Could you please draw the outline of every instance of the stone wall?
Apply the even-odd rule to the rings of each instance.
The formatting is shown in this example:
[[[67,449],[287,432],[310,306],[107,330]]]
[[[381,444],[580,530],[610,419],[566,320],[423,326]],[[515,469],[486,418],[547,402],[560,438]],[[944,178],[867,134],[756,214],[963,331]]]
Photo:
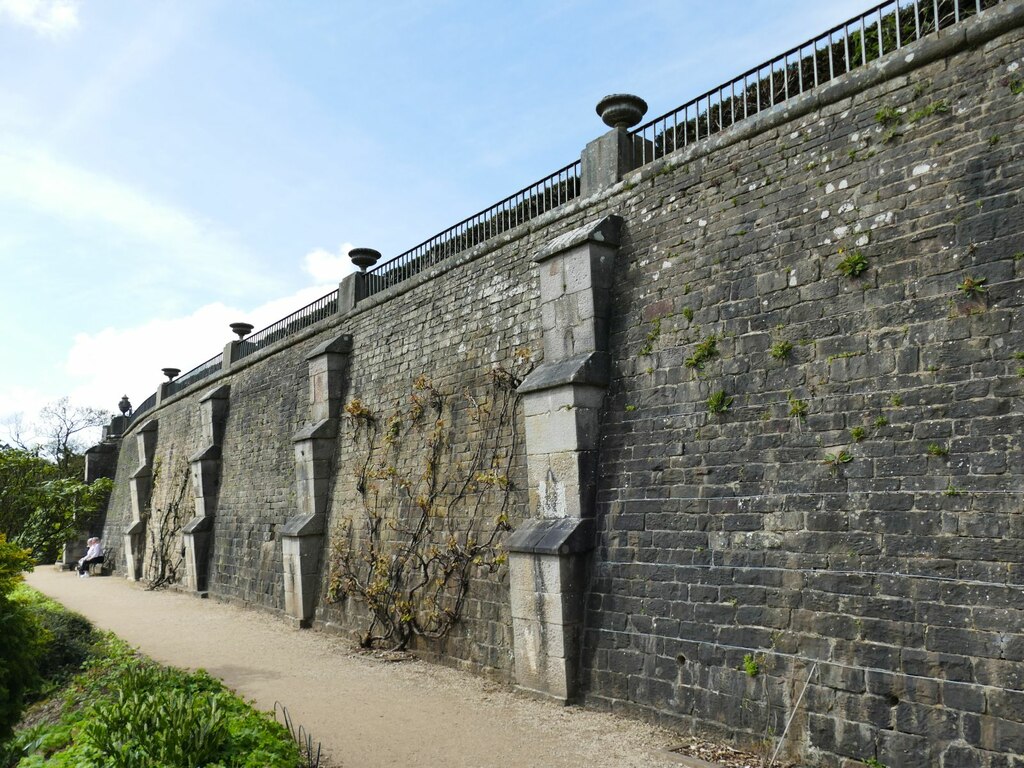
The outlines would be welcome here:
[[[820,766],[1008,766],[1024,746],[1022,455],[1024,212],[1021,183],[1024,160],[1024,37],[1019,3],[928,41],[635,172],[611,188],[561,207],[268,349],[165,401],[147,416],[158,422],[156,458],[168,468],[202,448],[199,398],[216,387],[229,386],[208,586],[210,595],[285,610],[282,546],[297,510],[295,435],[310,425],[309,355],[340,335],[350,336],[340,397],[327,426],[337,439],[327,472],[327,521],[317,567],[315,624],[358,635],[367,626],[366,606],[335,595],[334,548],[347,521],[365,541],[368,424],[353,401],[375,418],[378,443],[369,484],[382,487],[420,466],[423,443],[407,437],[408,453],[386,442],[391,419],[426,382],[451,400],[449,468],[468,465],[483,436],[474,415],[486,412],[488,375],[497,367],[540,363],[559,318],[545,318],[536,256],[563,235],[621,216],[609,294],[607,349],[611,365],[600,423],[596,506],[580,513],[596,523],[596,545],[587,557],[582,652],[578,658],[579,697],[590,704],[717,732],[751,745],[784,743],[784,752]],[[512,680],[515,674],[508,570],[474,570],[458,624],[442,641],[414,640],[414,647],[441,660]],[[540,512],[521,405],[507,430],[494,438],[510,490],[508,523],[524,531]],[[140,460],[131,429],[122,444],[105,537],[115,543],[131,516],[126,481]],[[438,495],[446,506],[481,497],[496,475]],[[473,516],[464,505],[454,519],[453,535],[468,532]],[[166,479],[154,487],[154,510],[170,498]]]
[[[594,557],[584,666],[588,701],[674,720],[680,718],[774,745],[808,680],[802,705],[787,737],[787,749],[825,767],[875,759],[886,765],[1006,765],[994,753],[1024,751],[1020,689],[1024,680],[1022,501],[1024,230],[1024,97],[1019,92],[1023,35],[1020,28],[978,49],[936,61],[714,151],[699,148],[671,157],[661,169],[629,179],[620,200],[633,240],[620,254],[612,340],[613,376],[603,424],[599,512],[600,546]],[[984,292],[966,292],[970,279],[983,281]]]

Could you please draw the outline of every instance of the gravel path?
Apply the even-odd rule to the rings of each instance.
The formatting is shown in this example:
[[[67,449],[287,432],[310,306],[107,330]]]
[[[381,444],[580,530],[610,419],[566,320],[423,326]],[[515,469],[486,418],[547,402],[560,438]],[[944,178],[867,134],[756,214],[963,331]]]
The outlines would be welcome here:
[[[322,741],[334,764],[350,768],[375,768],[385,766],[444,766],[448,768],[534,767],[551,768],[679,768],[680,760],[662,751],[681,740],[675,735],[642,723],[602,713],[536,701],[497,684],[458,671],[418,661],[390,663],[354,653],[343,638],[320,632],[292,629],[273,615],[211,600],[202,600],[172,592],[147,592],[117,577],[82,579],[44,566],[26,577],[29,584],[119,636],[159,662],[186,668],[204,668],[263,709],[271,710],[277,700],[287,705],[294,720]]]

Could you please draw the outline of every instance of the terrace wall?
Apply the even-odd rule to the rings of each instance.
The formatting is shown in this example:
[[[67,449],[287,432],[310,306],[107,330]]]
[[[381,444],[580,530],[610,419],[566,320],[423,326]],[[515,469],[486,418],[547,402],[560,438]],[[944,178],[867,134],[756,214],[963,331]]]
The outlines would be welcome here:
[[[1024,34],[1020,4],[1009,4],[990,18],[964,22],[969,33],[918,43],[894,65],[883,61],[637,171],[609,190],[565,205],[270,348],[158,405],[158,460],[169,469],[199,446],[198,398],[212,387],[231,384],[209,592],[279,611],[284,607],[279,529],[295,510],[293,434],[304,425],[308,396],[307,354],[341,332],[353,336],[344,396],[382,411],[407,397],[420,375],[446,394],[476,393],[490,370],[528,348],[537,363],[542,348],[537,269],[530,257],[560,234],[615,213],[624,220],[612,297],[612,378],[602,415],[596,546],[591,556],[581,673],[586,703],[773,746],[795,711],[784,752],[808,765],[853,767],[874,759],[888,766],[1013,766],[1024,751],[1024,446],[1024,315]],[[513,656],[507,577],[502,571],[473,579],[463,619],[445,640],[418,646],[438,658],[511,680]],[[361,513],[355,471],[362,458],[353,421],[342,419],[330,499],[331,528]],[[124,486],[138,460],[130,430],[122,447],[105,535],[114,540],[131,515]],[[511,457],[512,526],[529,517],[521,413],[504,447]],[[316,618],[320,624],[352,632],[365,617],[359,605],[327,602],[323,587]],[[457,452],[470,453],[475,436],[462,408]],[[154,491],[154,510],[173,498],[167,468]],[[838,266],[859,254],[867,269],[850,278]],[[719,391],[729,408],[711,414],[707,400]],[[969,278],[984,283],[973,297],[959,288]]]

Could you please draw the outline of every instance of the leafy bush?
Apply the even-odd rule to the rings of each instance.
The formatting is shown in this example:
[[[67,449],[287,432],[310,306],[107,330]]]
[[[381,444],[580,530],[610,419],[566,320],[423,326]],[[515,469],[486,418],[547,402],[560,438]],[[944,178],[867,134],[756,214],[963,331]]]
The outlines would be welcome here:
[[[26,607],[11,598],[11,593],[22,578],[22,572],[31,569],[31,561],[28,551],[7,542],[5,536],[0,532],[0,741],[10,736],[13,727],[19,719],[26,700],[39,681],[37,662],[43,652],[43,632],[37,621]]]
[[[65,691],[59,721],[18,735],[21,758],[17,768],[296,768],[300,763],[300,750],[283,727],[227,690],[221,682],[202,671],[193,673],[159,666],[139,655],[117,638],[107,634],[96,641],[93,657]]]
[[[98,636],[91,624],[85,617],[69,611],[60,604],[46,597],[37,591],[22,585],[15,589],[12,595],[13,599],[25,607],[42,629],[43,652],[38,660],[38,671],[43,681],[50,684],[63,682],[72,674],[77,672],[90,655],[92,647]]]

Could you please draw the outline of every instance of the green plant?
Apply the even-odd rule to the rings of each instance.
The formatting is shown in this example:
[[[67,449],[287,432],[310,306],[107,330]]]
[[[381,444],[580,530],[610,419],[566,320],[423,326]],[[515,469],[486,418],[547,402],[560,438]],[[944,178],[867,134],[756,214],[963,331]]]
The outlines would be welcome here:
[[[159,669],[138,666],[127,670],[120,676],[117,695],[93,704],[79,731],[78,740],[84,749],[104,756],[115,766],[160,765],[204,766],[217,760],[228,747],[230,734],[221,696],[208,691],[184,691],[173,686],[173,674]]]
[[[0,532],[0,742],[10,735],[12,727],[20,718],[22,709],[31,693],[40,681],[38,661],[45,651],[44,631],[26,606],[12,598],[12,593],[21,581],[23,572],[33,569],[29,551],[6,541],[6,536]]]
[[[949,455],[949,448],[934,442],[927,445],[926,451],[929,456],[936,457],[945,457]]]
[[[842,449],[838,454],[826,453],[824,458],[823,463],[830,467],[833,473],[833,475],[842,464],[850,463],[853,459],[852,455]]]
[[[988,138],[988,143],[990,147],[996,146],[1000,142],[1001,138],[998,134],[994,134]]]
[[[793,348],[793,344],[791,342],[784,340],[774,342],[769,349],[769,353],[772,358],[776,360],[782,360],[788,357]]]
[[[1012,94],[1017,95],[1021,95],[1024,91],[1024,80],[1017,78],[1015,78],[1009,82],[1008,86]]]
[[[867,433],[863,426],[856,426],[851,428],[849,432],[850,436],[855,442],[859,442],[865,439]]]
[[[653,352],[654,345],[660,336],[661,332],[661,318],[657,317],[651,323],[651,327],[647,334],[645,343],[639,350],[639,355],[649,355]]]
[[[889,423],[888,419],[883,415],[879,415],[874,419],[873,424],[875,428],[881,428],[887,426]]]
[[[888,768],[876,758],[872,757],[873,758],[868,758],[865,764],[868,768]]]
[[[960,284],[957,285],[957,289],[969,298],[979,298],[988,292],[988,288],[985,284],[988,278],[984,277],[977,278],[970,276],[965,276]]]
[[[945,496],[953,497],[961,495],[961,491],[954,485],[951,479],[948,482],[946,487],[943,492]]]
[[[36,768],[102,767],[107,768],[149,768],[154,766],[189,768],[294,768],[300,764],[300,750],[287,731],[267,714],[257,712],[207,673],[159,667],[111,635],[101,636],[91,648],[91,658],[58,697],[54,697],[47,706],[52,718],[18,736],[16,747],[21,766]]]
[[[760,665],[757,659],[754,655],[748,653],[744,655],[741,669],[751,678],[757,677],[760,672]]]
[[[908,123],[914,123],[926,117],[936,114],[949,113],[949,107],[945,100],[941,100],[931,103],[911,113],[907,117]]]
[[[89,656],[97,636],[90,622],[79,614],[71,612],[55,601],[24,585],[20,585],[12,593],[12,599],[24,607],[34,618],[41,630],[42,652],[37,662],[39,674],[47,685],[57,684],[76,672]]]
[[[886,126],[891,126],[899,123],[901,119],[901,113],[897,108],[890,106],[884,106],[875,113],[875,121],[881,125]]]
[[[634,404],[629,404],[625,405],[625,411],[628,412],[633,412],[637,410],[637,406]]]
[[[845,256],[838,264],[836,268],[840,273],[847,277],[854,278],[859,276],[868,269],[869,265],[867,258],[858,249]]]
[[[792,393],[789,393],[788,400],[789,405],[788,414],[789,416],[804,419],[809,409],[808,402],[795,398]]]
[[[706,401],[707,407],[709,412],[715,414],[721,414],[728,411],[735,397],[728,396],[724,390],[718,390],[711,394]]]
[[[900,394],[897,393],[892,395],[889,399],[890,404],[894,407],[900,407],[902,404],[902,398]]]
[[[688,322],[692,322],[695,313],[693,309],[687,306],[683,308],[681,312],[684,317]]]
[[[698,343],[690,356],[685,359],[685,365],[690,368],[700,370],[704,368],[705,364],[717,356],[718,352],[717,347],[717,337],[714,335],[709,335],[702,341]]]

